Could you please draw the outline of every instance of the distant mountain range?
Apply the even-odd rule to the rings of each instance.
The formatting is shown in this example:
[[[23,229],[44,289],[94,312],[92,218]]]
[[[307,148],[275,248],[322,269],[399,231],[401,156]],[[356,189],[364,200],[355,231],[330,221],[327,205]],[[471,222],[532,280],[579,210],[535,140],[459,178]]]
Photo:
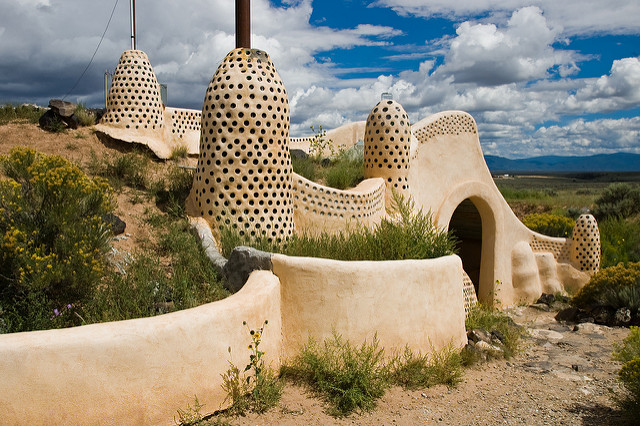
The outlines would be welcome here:
[[[624,153],[616,153],[614,154],[601,154],[589,156],[544,156],[513,160],[497,156],[487,155],[484,157],[489,168],[492,173],[505,172],[640,172],[640,154]]]

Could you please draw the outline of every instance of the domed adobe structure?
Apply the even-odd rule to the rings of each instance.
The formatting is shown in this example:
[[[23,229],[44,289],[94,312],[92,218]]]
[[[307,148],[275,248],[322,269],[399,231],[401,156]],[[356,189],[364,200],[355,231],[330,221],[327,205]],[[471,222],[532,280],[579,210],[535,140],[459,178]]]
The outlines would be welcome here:
[[[590,214],[583,214],[577,219],[573,229],[572,243],[571,248],[571,261],[578,269],[585,272],[594,273],[598,271],[600,263],[600,235],[596,219]]]
[[[227,225],[239,229],[241,234],[258,235],[280,240],[290,237],[293,231],[292,181],[292,167],[288,148],[289,128],[289,108],[286,90],[267,53],[256,49],[237,48],[227,55],[215,73],[206,92],[202,114],[200,146],[200,154],[191,195],[191,201],[196,213],[205,218],[212,228]]]
[[[114,74],[108,98],[107,110],[100,123],[106,124],[112,127],[127,129],[147,129],[151,130],[162,129],[164,124],[164,113],[158,83],[154,72],[146,53],[140,50],[127,50],[122,54]]]
[[[395,100],[383,99],[374,107],[369,115],[366,123],[364,145],[364,178],[382,177],[385,181],[387,190],[385,196],[385,202],[388,209],[392,204],[392,190],[403,196],[409,196],[409,187],[408,182],[411,128],[409,119],[403,107]]]

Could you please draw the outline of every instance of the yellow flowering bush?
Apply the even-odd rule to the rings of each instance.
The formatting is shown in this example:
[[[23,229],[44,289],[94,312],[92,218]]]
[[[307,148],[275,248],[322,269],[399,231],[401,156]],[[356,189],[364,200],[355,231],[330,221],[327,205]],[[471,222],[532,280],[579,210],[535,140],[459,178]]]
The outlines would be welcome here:
[[[622,297],[628,293],[627,299],[635,299],[634,295],[640,293],[640,262],[631,262],[626,264],[620,262],[618,265],[602,269],[592,276],[590,280],[576,295],[572,301],[577,307],[587,307],[594,304],[611,305],[610,301],[615,298],[616,295]],[[612,306],[613,308],[628,307],[632,307],[639,301],[633,300],[627,300],[625,304],[623,299],[617,304],[623,306]]]
[[[556,237],[570,237],[575,223],[574,220],[568,217],[547,213],[533,213],[528,215],[523,219],[523,223],[530,229],[545,235]]]
[[[36,314],[35,309],[52,311],[60,307],[87,300],[103,273],[103,256],[108,248],[109,230],[102,217],[114,209],[114,201],[108,184],[103,179],[90,179],[77,167],[61,157],[43,155],[32,149],[16,147],[8,155],[0,157],[0,166],[7,178],[0,181],[0,303],[8,332],[52,327],[44,322],[42,314]],[[36,304],[29,301],[38,300]]]

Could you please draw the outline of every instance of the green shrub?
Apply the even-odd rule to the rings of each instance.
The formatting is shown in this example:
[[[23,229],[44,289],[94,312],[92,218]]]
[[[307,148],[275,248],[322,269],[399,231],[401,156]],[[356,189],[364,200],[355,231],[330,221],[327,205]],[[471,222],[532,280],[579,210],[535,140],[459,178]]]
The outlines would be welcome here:
[[[74,114],[75,117],[79,126],[84,126],[82,127],[91,126],[96,124],[96,118],[95,114],[87,110],[83,104],[77,104]]]
[[[599,220],[611,217],[617,217],[626,218],[640,213],[640,187],[631,185],[626,183],[616,183],[605,188],[601,195],[596,201],[596,207],[594,210],[594,216]]]
[[[462,360],[459,349],[450,344],[439,351],[435,351],[432,347],[431,355],[414,354],[407,346],[401,356],[397,356],[392,361],[390,367],[390,377],[393,383],[412,390],[430,387],[439,384],[444,384],[450,387],[454,386],[461,381],[462,371]]]
[[[0,126],[15,121],[25,121],[34,124],[38,123],[39,119],[46,111],[46,109],[31,105],[23,105],[17,106],[9,105],[0,106]]]
[[[307,234],[296,234],[284,243],[273,242],[263,238],[253,238],[248,235],[242,235],[231,227],[222,227],[221,232],[221,244],[223,255],[228,257],[232,250],[239,245],[249,245],[259,249],[294,256],[302,256],[326,258],[341,260],[379,260],[422,259],[439,257],[455,253],[455,240],[451,234],[434,226],[431,214],[420,210],[416,211],[414,202],[396,196],[397,219],[384,219],[375,227],[373,231],[363,226],[357,226],[348,232],[336,234],[323,233],[318,236]]]
[[[312,157],[298,157],[292,156],[291,158],[293,171],[299,175],[304,177],[309,180],[313,181],[317,181],[317,164]]]
[[[332,415],[345,416],[357,410],[370,411],[375,407],[376,400],[384,395],[386,389],[389,385],[388,376],[388,368],[384,361],[384,350],[380,347],[376,336],[369,342],[364,342],[360,347],[355,347],[343,339],[339,334],[334,332],[333,338],[328,340],[321,344],[310,338],[301,350],[300,354],[292,360],[291,364],[282,367],[281,373],[284,377],[307,384],[312,390],[320,395],[330,403]]]
[[[621,262],[640,262],[640,220],[636,220],[611,217],[599,222],[598,226],[600,231],[601,245],[601,268],[604,268],[616,265]]]
[[[621,263],[617,265],[601,269],[591,277],[590,281],[581,289],[572,300],[572,303],[579,307],[587,307],[593,305],[608,305],[615,309],[628,306],[625,304],[619,305],[619,303],[624,303],[626,293],[628,297],[633,297],[640,287],[640,262],[625,264]],[[616,302],[616,305],[609,305]]]
[[[526,216],[523,220],[524,225],[532,230],[548,236],[570,238],[575,224],[574,220],[568,217],[547,213],[533,213]]]
[[[631,327],[629,336],[625,338],[622,345],[616,345],[616,350],[613,358],[624,363],[618,374],[618,377],[628,393],[616,400],[628,418],[636,421],[640,415],[640,327]]]
[[[108,249],[110,232],[102,217],[113,210],[114,203],[109,186],[101,179],[90,179],[80,169],[61,157],[42,155],[31,149],[14,148],[9,155],[0,157],[0,165],[8,179],[0,180],[0,245],[2,249],[0,256],[0,302],[14,327],[10,331],[19,331],[69,325],[60,321],[49,325],[46,320],[47,315],[62,308],[84,302],[89,299],[95,286],[104,272],[104,255]]]

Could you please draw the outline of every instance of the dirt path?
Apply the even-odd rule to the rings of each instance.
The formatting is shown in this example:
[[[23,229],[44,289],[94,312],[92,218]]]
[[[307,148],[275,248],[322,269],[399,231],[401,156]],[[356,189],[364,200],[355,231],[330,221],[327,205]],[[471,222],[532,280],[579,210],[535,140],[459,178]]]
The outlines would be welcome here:
[[[620,342],[628,333],[627,329],[606,327],[589,324],[579,326],[576,332],[573,326],[555,322],[554,312],[544,312],[530,307],[513,309],[511,316],[517,323],[528,326],[531,335],[525,339],[526,350],[509,361],[494,361],[466,370],[462,382],[454,390],[442,385],[419,391],[406,391],[398,387],[393,388],[382,398],[374,412],[361,415],[355,414],[343,419],[336,419],[326,414],[322,402],[307,395],[303,389],[288,385],[279,406],[264,415],[253,414],[231,420],[234,425],[409,425],[424,424],[469,425],[521,424],[532,425],[618,425],[622,424],[612,399],[612,391],[619,391],[616,374],[621,365],[611,359],[614,342]]]

